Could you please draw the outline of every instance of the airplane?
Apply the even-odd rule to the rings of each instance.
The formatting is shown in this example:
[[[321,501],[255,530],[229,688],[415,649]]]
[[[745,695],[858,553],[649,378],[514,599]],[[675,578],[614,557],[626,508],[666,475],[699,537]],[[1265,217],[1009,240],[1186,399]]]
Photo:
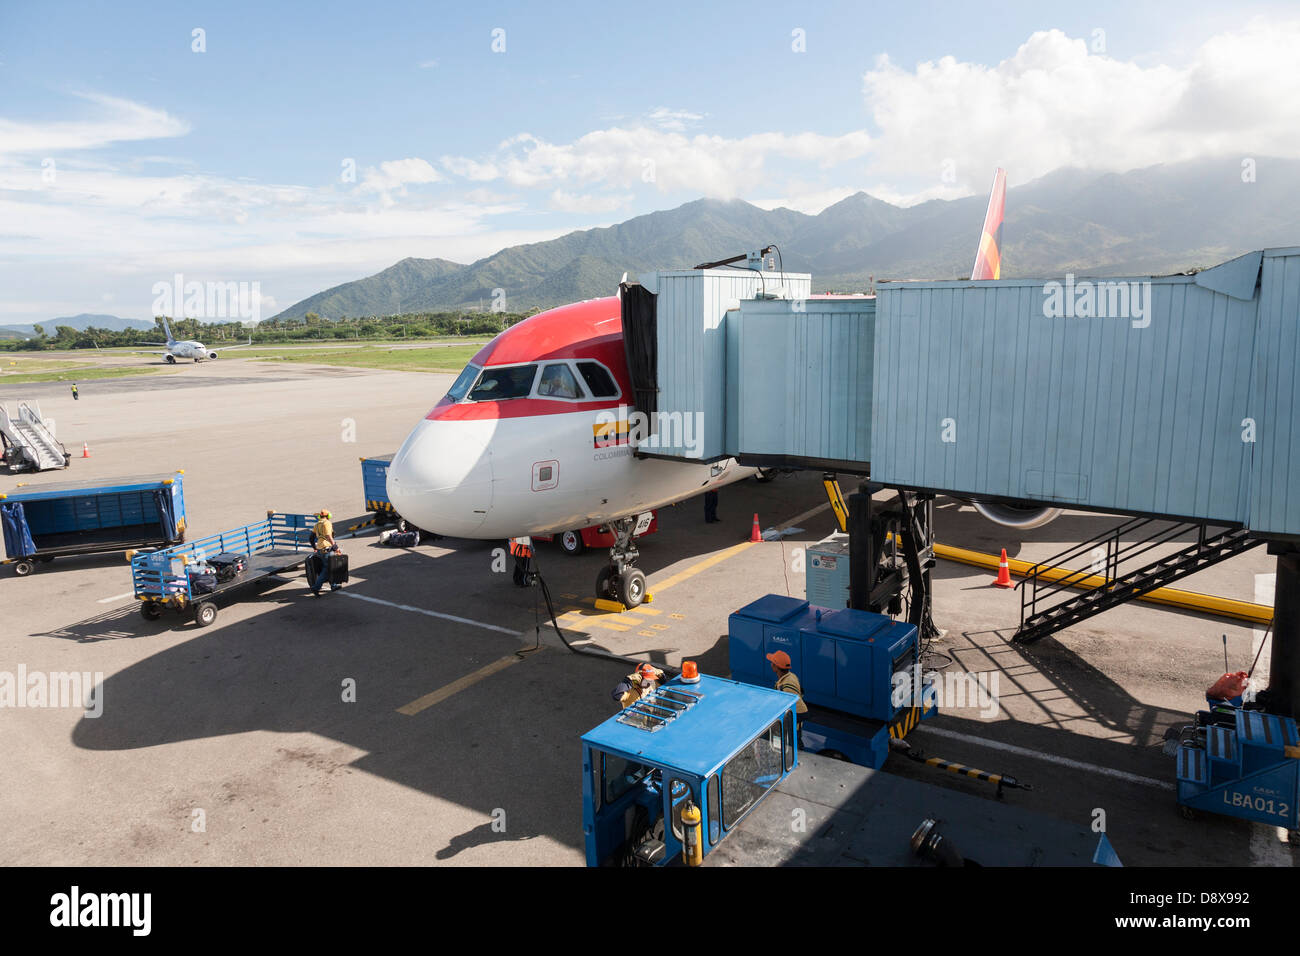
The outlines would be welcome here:
[[[635,567],[637,526],[647,524],[649,512],[759,473],[730,459],[710,463],[635,457],[625,426],[633,394],[624,348],[619,295],[614,295],[541,312],[501,332],[472,358],[445,395],[407,437],[392,460],[387,477],[387,493],[397,512],[414,525],[450,536],[475,539],[499,539],[555,534],[595,524],[605,524],[617,535],[608,566],[602,569],[596,583],[597,598],[616,598],[630,608],[645,599],[645,575]],[[998,249],[1006,175],[998,169],[972,278],[997,278],[1000,268]],[[986,517],[1003,524],[1028,521],[1042,508],[975,503]],[[595,423],[602,413],[618,422],[613,430]]]
[[[209,349],[200,342],[192,340],[179,341],[174,339],[166,317],[161,318],[167,338],[167,343],[141,343],[145,345],[164,346],[168,351],[159,353],[146,353],[163,355],[168,364],[175,364],[178,358],[188,358],[197,363],[206,359],[218,359],[218,352],[229,349],[247,347],[252,344],[251,334],[246,344]]]

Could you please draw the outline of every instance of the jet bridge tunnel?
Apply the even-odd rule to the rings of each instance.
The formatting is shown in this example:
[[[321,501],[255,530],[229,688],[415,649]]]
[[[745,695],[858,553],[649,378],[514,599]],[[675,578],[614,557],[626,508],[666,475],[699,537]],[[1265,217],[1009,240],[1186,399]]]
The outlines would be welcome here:
[[[1292,472],[1300,458],[1300,247],[1256,251],[1191,275],[882,283],[875,296],[812,296],[809,275],[726,268],[649,274],[623,290],[623,324],[637,404],[656,433],[638,454],[845,472],[902,490],[1225,526],[1266,542],[1278,559],[1271,691],[1289,714],[1300,709],[1300,487]]]

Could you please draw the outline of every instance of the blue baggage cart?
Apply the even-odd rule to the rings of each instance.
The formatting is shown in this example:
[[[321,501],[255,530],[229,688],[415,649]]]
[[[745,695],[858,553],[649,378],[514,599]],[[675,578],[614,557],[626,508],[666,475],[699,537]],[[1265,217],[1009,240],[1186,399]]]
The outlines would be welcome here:
[[[186,521],[182,470],[172,473],[142,477],[108,478],[27,486],[20,484],[15,490],[0,494],[0,515],[6,554],[5,564],[12,564],[19,577],[30,574],[38,563],[46,563],[60,556],[111,553],[138,549],[164,547],[185,541]]]
[[[309,537],[317,519],[311,515],[268,512],[265,520],[161,550],[136,554],[131,561],[134,592],[145,620],[157,620],[167,611],[192,615],[201,628],[216,621],[218,602],[225,603],[254,584],[275,575],[299,568],[313,552]],[[232,577],[203,590],[192,571],[204,567],[208,559],[238,554],[242,568]]]

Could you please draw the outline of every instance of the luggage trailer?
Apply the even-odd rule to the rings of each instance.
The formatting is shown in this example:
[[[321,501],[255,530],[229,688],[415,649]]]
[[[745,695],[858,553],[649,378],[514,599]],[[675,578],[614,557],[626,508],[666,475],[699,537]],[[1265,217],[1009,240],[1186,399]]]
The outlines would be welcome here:
[[[134,591],[143,617],[149,621],[159,620],[167,610],[181,615],[192,614],[199,627],[207,627],[216,620],[219,602],[223,604],[236,600],[254,583],[302,567],[313,551],[308,537],[317,519],[311,515],[268,512],[265,520],[162,550],[135,554],[131,560]],[[244,570],[207,592],[195,592],[187,567],[220,555],[233,553],[247,555]]]
[[[182,471],[152,476],[96,479],[35,485],[0,494],[0,515],[7,559],[18,576],[30,575],[38,565],[62,556],[104,554],[179,544],[185,541],[186,521]]]

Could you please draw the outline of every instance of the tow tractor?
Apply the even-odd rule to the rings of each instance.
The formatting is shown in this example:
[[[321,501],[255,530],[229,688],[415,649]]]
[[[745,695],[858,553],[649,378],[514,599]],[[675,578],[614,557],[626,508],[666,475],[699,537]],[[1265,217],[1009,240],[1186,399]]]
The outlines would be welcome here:
[[[795,696],[780,691],[698,673],[694,663],[687,660],[680,675],[582,736],[584,841],[588,866],[745,865],[1030,866],[1119,864],[1104,835],[1042,814],[800,750]]]
[[[1300,735],[1294,718],[1222,703],[1196,714],[1193,723],[1173,731],[1169,739],[1176,757],[1177,797],[1183,815],[1190,819],[1200,810],[1287,828],[1290,846],[1300,846]]]

